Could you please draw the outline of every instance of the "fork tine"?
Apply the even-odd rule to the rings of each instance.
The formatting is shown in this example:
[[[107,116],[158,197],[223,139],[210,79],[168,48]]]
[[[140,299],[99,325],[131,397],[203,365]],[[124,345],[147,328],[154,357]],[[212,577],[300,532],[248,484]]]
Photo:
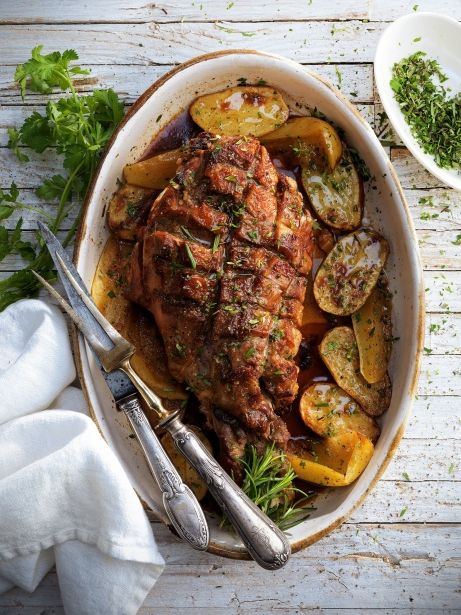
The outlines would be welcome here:
[[[41,233],[62,283],[70,303],[75,311],[79,314],[82,319],[99,339],[100,344],[108,351],[112,349],[114,344],[101,325],[96,320],[88,310],[81,297],[76,291],[64,273],[61,265],[57,257],[59,255],[73,276],[78,282],[83,294],[88,296],[88,292],[81,278],[66,251],[48,227],[43,223],[39,221],[38,223]]]
[[[39,274],[36,271],[32,270],[32,272],[35,276],[47,290],[52,297],[56,300],[62,309],[66,312],[77,327],[83,334],[94,350],[99,355],[107,351],[101,344],[98,338],[94,333],[87,325],[78,312],[73,309],[58,292],[54,289],[52,285]]]
[[[126,343],[126,341],[103,315],[96,306],[92,300],[74,277],[59,253],[56,253],[56,256],[63,273],[66,277],[85,306],[93,317],[104,330],[105,332],[114,344],[114,345],[118,345],[122,343]]]

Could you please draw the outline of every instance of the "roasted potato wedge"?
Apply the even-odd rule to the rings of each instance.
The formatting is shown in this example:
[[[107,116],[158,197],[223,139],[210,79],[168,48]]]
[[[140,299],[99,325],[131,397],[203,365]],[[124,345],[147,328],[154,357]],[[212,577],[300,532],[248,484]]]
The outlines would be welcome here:
[[[319,219],[332,228],[341,231],[351,231],[357,229],[360,225],[362,216],[364,196],[363,183],[354,165],[345,151],[341,160],[331,172],[322,172],[315,168],[308,166],[302,169],[302,184],[311,204]]]
[[[136,347],[136,351],[131,360],[132,366],[141,378],[163,399],[182,400],[187,399],[187,395],[182,387],[169,374],[162,340],[154,322],[123,296],[121,285],[126,274],[124,270],[128,262],[131,245],[117,241],[114,237],[110,237],[101,255],[94,277],[91,292],[96,305],[116,329]]]
[[[202,500],[208,490],[205,482],[200,477],[196,471],[178,450],[170,434],[166,433],[161,437],[161,442],[166,452],[170,458],[184,482],[189,486],[198,500]],[[212,454],[212,448],[209,441],[200,429],[196,427],[189,427],[195,433],[208,451]]]
[[[224,136],[253,136],[258,137],[273,131],[287,120],[289,113],[288,108],[280,93],[273,88],[262,86],[237,86],[214,93],[198,97],[191,105],[190,112],[192,119],[203,129],[212,133]]]
[[[353,327],[357,343],[360,361],[360,371],[366,381],[370,383],[376,383],[385,377],[392,349],[392,322],[391,318],[392,308],[392,299],[384,273],[382,273],[375,288],[366,302],[352,317]]]
[[[330,330],[325,334],[319,347],[319,354],[338,385],[354,399],[358,402],[364,411],[371,416],[378,416],[387,410],[390,404],[392,392],[392,386],[387,372],[380,381],[370,384],[361,376],[359,356],[356,339],[353,331],[350,327],[342,326]]]
[[[109,205],[108,216],[108,225],[114,235],[121,239],[129,241],[135,241],[137,232],[140,226],[142,226],[147,215],[153,198],[153,192],[152,190],[128,184],[124,184],[113,196]]]
[[[342,154],[342,143],[335,129],[326,121],[317,118],[305,116],[293,118],[289,120],[279,128],[273,132],[265,135],[261,140],[272,155],[283,154],[308,169],[311,165],[315,168],[334,170]]]
[[[302,457],[288,452],[286,455],[294,471],[299,478],[312,483],[332,487],[337,487],[349,485],[360,476],[370,460],[374,451],[373,443],[362,434],[355,432],[347,432],[338,436],[327,438],[318,443],[313,443],[311,452],[303,453]]]
[[[180,149],[177,149],[169,151],[163,152],[152,157],[132,164],[125,165],[123,173],[126,182],[141,187],[160,190],[167,186],[170,180],[175,176],[178,165],[178,161],[181,155]]]
[[[305,424],[318,435],[324,437],[332,437],[353,431],[360,433],[373,442],[378,439],[380,432],[379,426],[374,419],[366,414],[355,400],[350,397],[347,393],[335,384],[319,382],[313,384],[304,391],[300,401],[300,415]]]
[[[375,231],[370,229],[361,229],[353,233],[341,237],[318,269],[314,282],[314,295],[320,308],[329,313],[344,316],[354,313],[366,302],[377,282],[389,254],[389,247],[387,241]]]

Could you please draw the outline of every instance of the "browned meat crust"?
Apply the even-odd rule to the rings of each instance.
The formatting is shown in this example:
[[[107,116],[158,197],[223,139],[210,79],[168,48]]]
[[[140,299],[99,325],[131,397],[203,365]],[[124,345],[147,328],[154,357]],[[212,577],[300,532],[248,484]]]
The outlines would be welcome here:
[[[141,240],[133,251],[129,298],[145,306],[154,316],[164,341],[170,371],[179,381],[187,383],[197,396],[211,426],[220,438],[223,456],[228,466],[242,454],[247,438],[270,440],[285,448],[288,437],[286,426],[280,416],[296,397],[298,368],[294,361],[301,339],[299,330],[307,276],[312,264],[312,221],[294,180],[278,174],[264,147],[255,138],[219,137],[204,133],[189,142],[176,178],[153,203]]]

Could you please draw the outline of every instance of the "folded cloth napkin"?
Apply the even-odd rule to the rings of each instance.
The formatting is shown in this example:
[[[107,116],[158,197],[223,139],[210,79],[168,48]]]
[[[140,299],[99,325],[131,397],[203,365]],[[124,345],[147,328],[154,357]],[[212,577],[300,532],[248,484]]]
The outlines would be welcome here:
[[[164,563],[156,545],[148,519],[120,464],[100,435],[91,419],[85,415],[86,407],[81,390],[68,386],[76,377],[65,320],[55,307],[38,300],[25,300],[12,305],[0,314],[0,593],[16,586],[32,592],[55,562],[66,615],[134,615],[162,571]]]

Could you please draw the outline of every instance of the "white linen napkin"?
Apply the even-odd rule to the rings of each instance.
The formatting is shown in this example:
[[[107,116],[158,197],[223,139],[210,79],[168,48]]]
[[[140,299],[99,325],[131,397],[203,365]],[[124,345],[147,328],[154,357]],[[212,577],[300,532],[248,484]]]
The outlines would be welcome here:
[[[89,417],[85,415],[86,407],[81,390],[68,386],[76,377],[65,321],[58,309],[38,300],[24,300],[12,305],[0,314],[0,593],[16,585],[32,592],[55,562],[66,615],[135,615],[165,564],[158,550],[146,515],[120,464]]]

